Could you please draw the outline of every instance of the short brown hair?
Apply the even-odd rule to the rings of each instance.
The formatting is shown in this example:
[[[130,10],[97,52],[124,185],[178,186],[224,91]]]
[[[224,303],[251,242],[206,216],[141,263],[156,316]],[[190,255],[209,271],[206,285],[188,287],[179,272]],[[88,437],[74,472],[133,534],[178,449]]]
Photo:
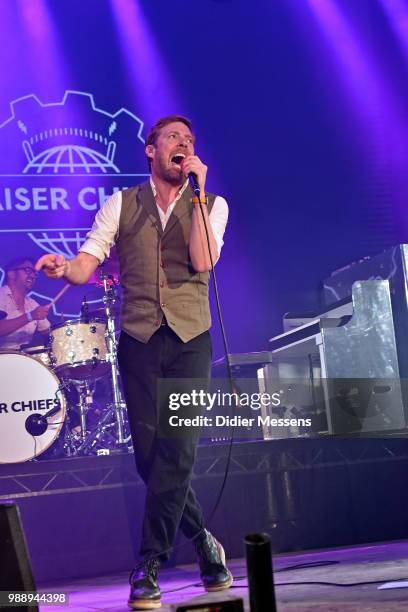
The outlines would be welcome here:
[[[165,117],[158,119],[151,129],[149,131],[145,140],[145,146],[151,145],[155,145],[160,132],[166,125],[176,122],[180,122],[187,126],[193,134],[191,121],[187,118],[183,116],[179,115],[170,115]],[[151,161],[150,157],[146,156],[149,164],[149,170],[151,165]]]

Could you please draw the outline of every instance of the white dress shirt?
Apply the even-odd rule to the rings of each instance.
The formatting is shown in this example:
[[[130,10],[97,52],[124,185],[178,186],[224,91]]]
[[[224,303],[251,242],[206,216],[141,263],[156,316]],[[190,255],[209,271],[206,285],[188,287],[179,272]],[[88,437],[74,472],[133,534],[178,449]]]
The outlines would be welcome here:
[[[118,191],[108,198],[96,215],[92,228],[88,234],[86,240],[79,250],[95,256],[101,264],[109,254],[110,250],[114,243],[118,233],[122,202],[122,192]],[[217,244],[219,255],[223,244],[223,237],[228,217],[228,205],[224,198],[218,195],[215,199],[212,209],[209,215],[210,224]],[[166,213],[156,204],[159,216],[164,230],[174,208],[179,199],[188,185],[188,179],[180,190],[177,196],[167,209]],[[156,196],[156,189],[151,178],[150,180],[154,196]]]
[[[6,335],[0,336],[0,350],[19,350],[21,345],[30,343],[36,331],[45,332],[49,330],[50,324],[47,318],[39,321],[35,320],[27,323],[18,329],[11,333]],[[0,288],[0,310],[7,312],[6,320],[17,318],[26,312],[30,312],[39,306],[38,302],[31,298],[26,296],[23,310],[19,309],[13,297],[10,287],[6,285]]]

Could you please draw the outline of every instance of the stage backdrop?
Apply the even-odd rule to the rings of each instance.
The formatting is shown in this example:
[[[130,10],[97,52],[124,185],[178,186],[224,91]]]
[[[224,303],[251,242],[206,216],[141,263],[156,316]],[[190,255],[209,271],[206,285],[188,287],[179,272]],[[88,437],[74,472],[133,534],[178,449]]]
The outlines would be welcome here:
[[[149,127],[162,114],[183,113],[192,119],[197,135],[197,152],[208,165],[208,189],[225,196],[230,206],[230,220],[217,272],[223,310],[232,352],[266,349],[268,337],[280,331],[283,312],[318,309],[320,282],[334,269],[407,238],[408,157],[408,64],[407,3],[387,0],[256,0],[171,0],[2,0],[0,7],[1,50],[0,137],[0,283],[4,283],[4,266],[8,260],[23,253],[35,258],[49,251],[72,257],[81,244],[97,210],[109,194],[147,178],[143,141]],[[54,308],[53,320],[77,315],[84,294],[92,304],[101,294],[92,286],[72,288]],[[39,277],[32,295],[42,303],[51,300],[61,285]],[[214,310],[215,358],[223,352]]]

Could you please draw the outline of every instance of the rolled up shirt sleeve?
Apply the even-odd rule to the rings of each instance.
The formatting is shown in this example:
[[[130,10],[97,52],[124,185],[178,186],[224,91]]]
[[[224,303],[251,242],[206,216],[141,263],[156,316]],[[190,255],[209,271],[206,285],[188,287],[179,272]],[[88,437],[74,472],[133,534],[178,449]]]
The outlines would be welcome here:
[[[93,255],[99,260],[100,264],[107,258],[118,234],[119,224],[122,202],[122,194],[119,190],[107,199],[97,214],[91,229],[88,233],[84,244],[80,247],[79,251]]]
[[[214,203],[211,211],[209,217],[210,222],[214,237],[216,241],[218,249],[218,256],[220,255],[222,247],[224,243],[223,238],[225,231],[226,225],[228,220],[229,210],[228,205],[225,199],[221,196],[217,196],[214,201]]]

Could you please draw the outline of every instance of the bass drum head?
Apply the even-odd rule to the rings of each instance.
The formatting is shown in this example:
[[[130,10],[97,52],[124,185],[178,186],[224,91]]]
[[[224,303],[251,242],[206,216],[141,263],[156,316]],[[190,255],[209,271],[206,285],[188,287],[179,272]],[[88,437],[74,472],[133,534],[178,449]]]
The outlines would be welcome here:
[[[63,393],[58,391],[60,382],[56,375],[38,360],[20,353],[0,352],[0,463],[15,463],[27,461],[41,454],[52,445],[61,432],[66,414],[66,402]],[[59,400],[59,411],[47,418],[48,426],[44,434],[33,436],[26,429],[27,419],[32,415],[46,415],[49,411],[58,406]]]

